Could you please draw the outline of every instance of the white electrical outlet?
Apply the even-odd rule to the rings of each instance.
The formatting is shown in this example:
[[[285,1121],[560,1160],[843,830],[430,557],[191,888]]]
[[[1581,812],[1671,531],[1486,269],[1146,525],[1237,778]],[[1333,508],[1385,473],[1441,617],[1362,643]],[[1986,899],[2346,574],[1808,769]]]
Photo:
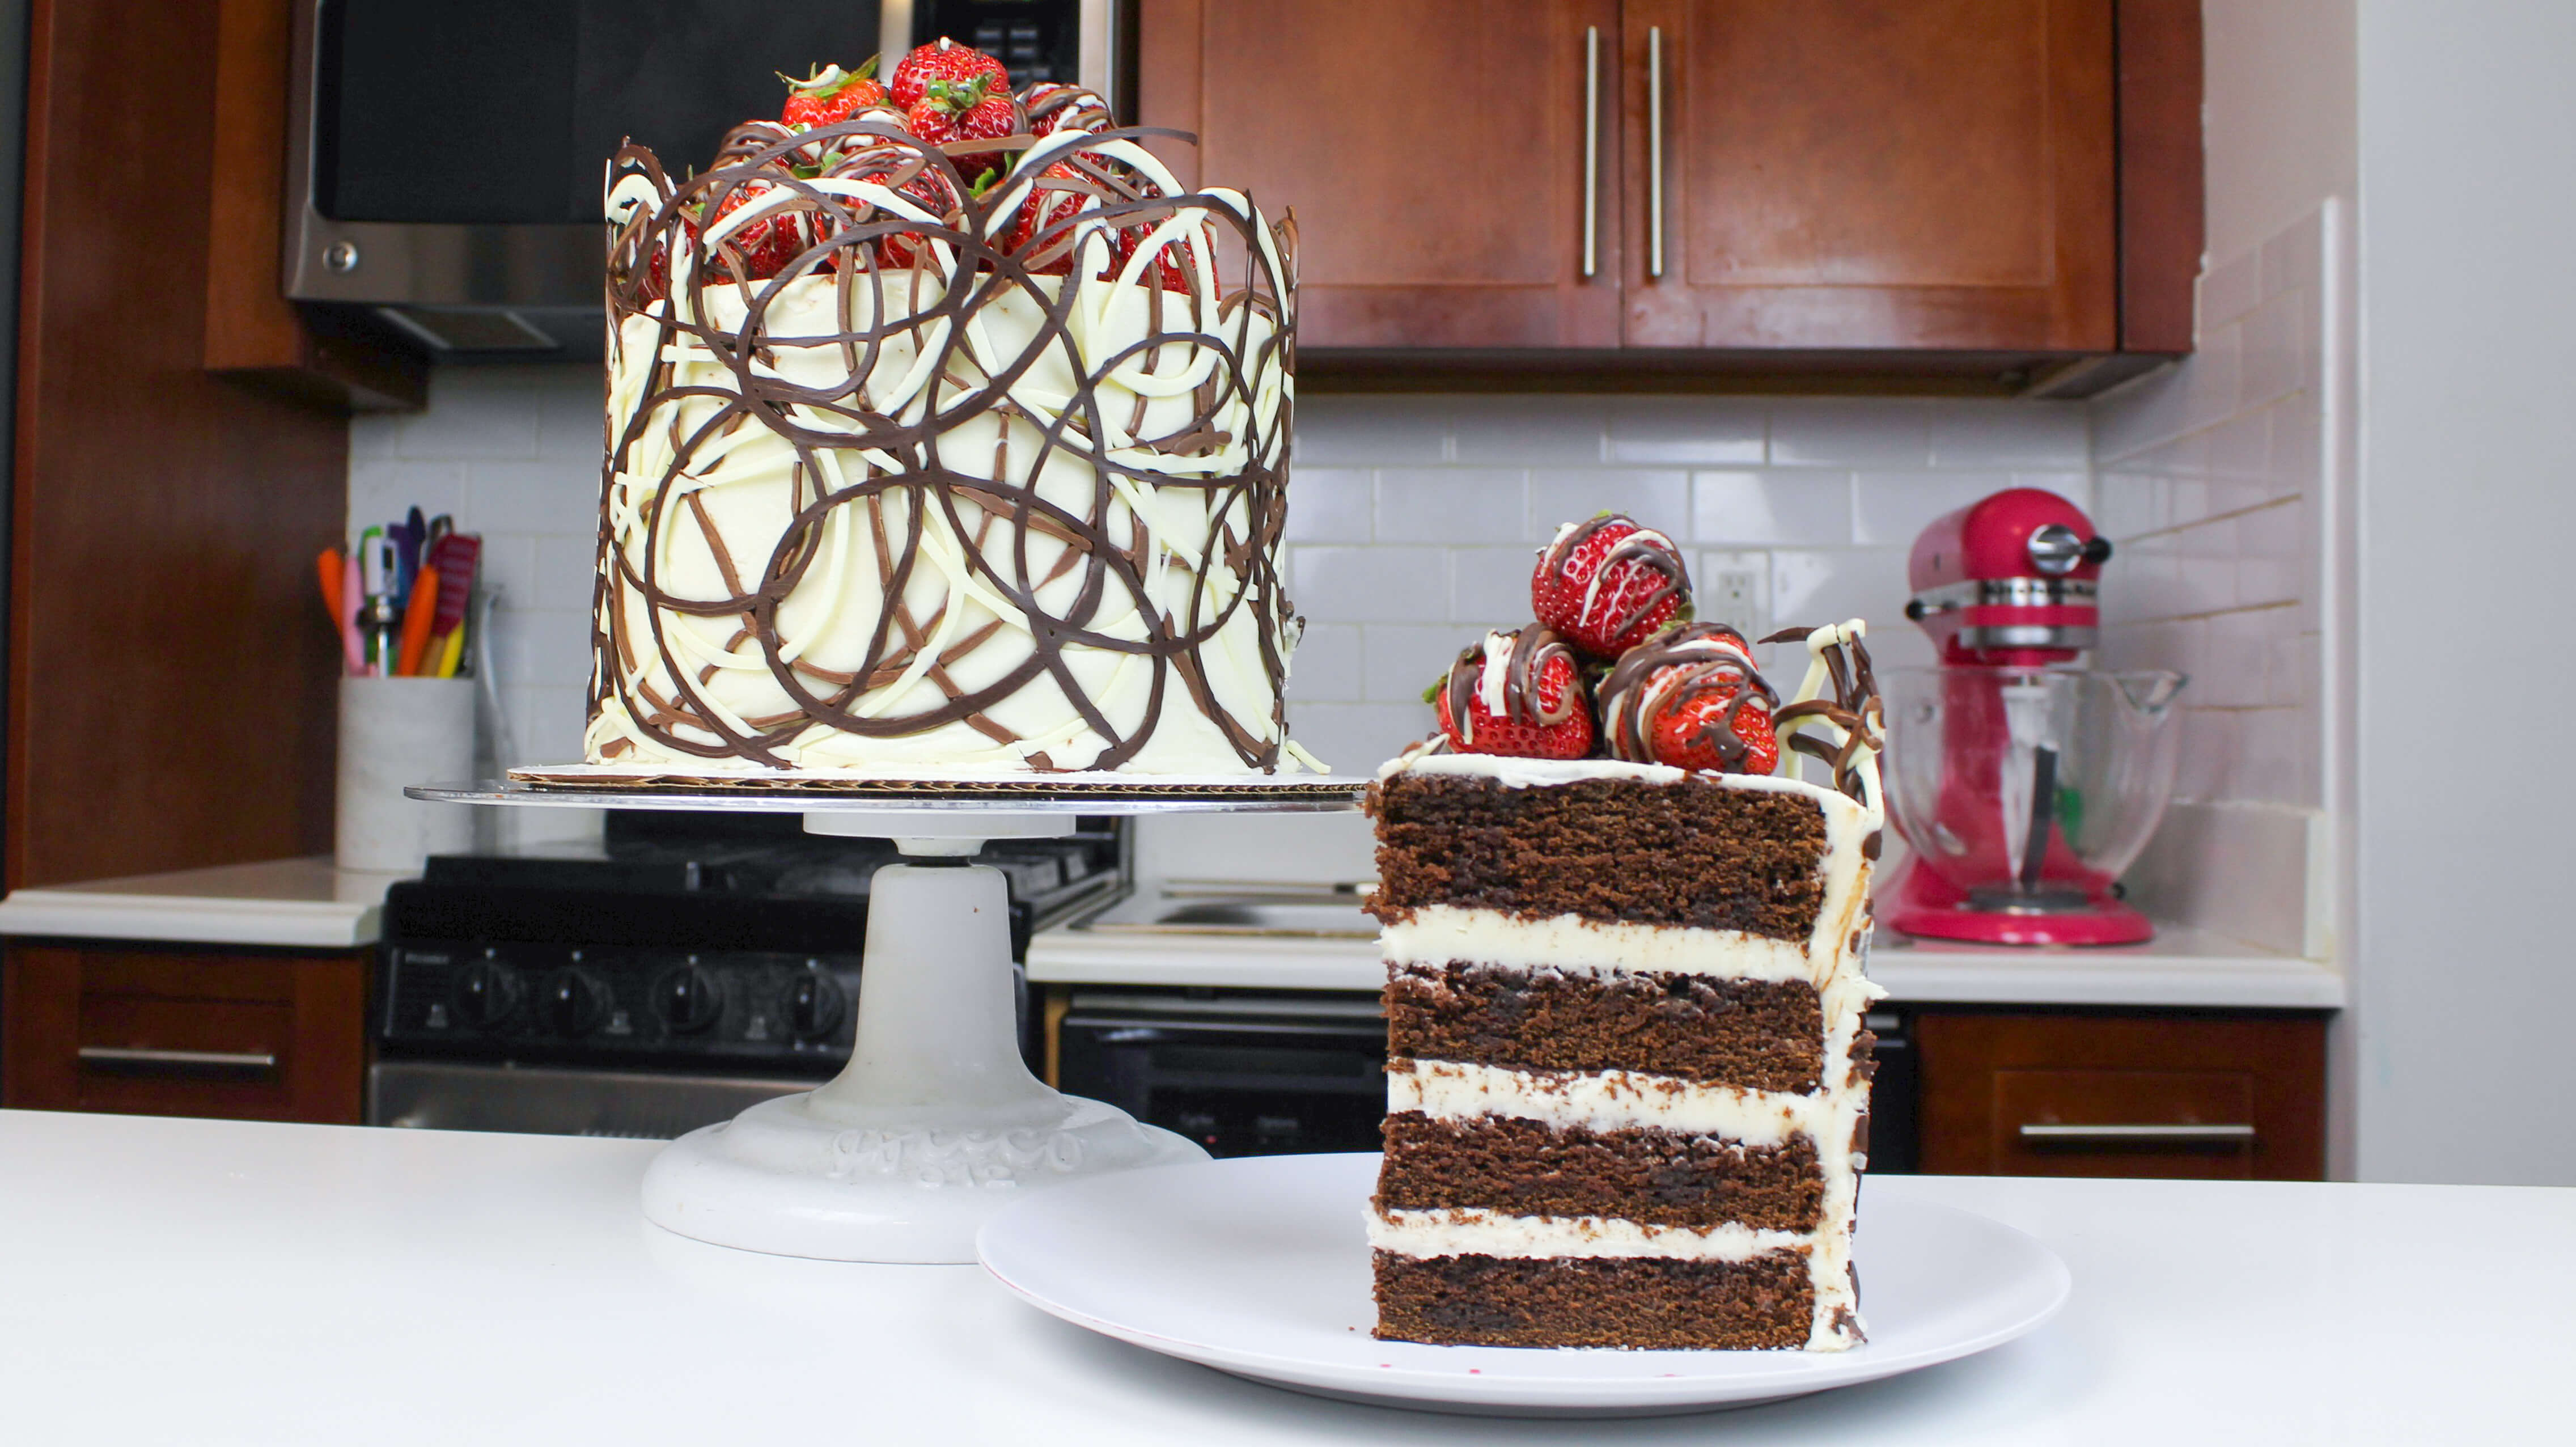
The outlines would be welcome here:
[[[1770,558],[1766,552],[1704,552],[1694,578],[1694,613],[1698,619],[1732,626],[1753,640],[1769,632]]]

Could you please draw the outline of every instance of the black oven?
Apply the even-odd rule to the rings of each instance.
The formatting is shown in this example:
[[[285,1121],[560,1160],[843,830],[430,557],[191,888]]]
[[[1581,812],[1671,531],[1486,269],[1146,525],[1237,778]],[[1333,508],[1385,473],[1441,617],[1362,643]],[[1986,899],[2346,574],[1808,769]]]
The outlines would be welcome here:
[[[828,61],[846,65],[941,34],[986,45],[1012,68],[1015,82],[1081,79],[1114,95],[1119,15],[1112,0],[497,0],[303,0],[298,9],[283,265],[285,294],[394,331],[434,352],[596,352],[601,325],[603,165],[627,136],[655,148],[675,170],[707,164],[725,131],[747,118],[777,115],[785,95],[780,78]]]

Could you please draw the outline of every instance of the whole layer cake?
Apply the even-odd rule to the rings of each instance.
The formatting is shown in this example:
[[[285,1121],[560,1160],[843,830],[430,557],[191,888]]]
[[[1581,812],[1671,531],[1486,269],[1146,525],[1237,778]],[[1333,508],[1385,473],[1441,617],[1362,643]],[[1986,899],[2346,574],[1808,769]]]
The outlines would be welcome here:
[[[1384,1163],[1370,1221],[1380,1337],[1434,1343],[1542,1347],[1846,1349],[1863,1339],[1851,1253],[1871,1072],[1868,881],[1883,822],[1875,760],[1877,705],[1857,622],[1804,635],[1811,663],[1798,699],[1780,706],[1732,629],[1669,622],[1606,657],[1625,629],[1590,629],[1589,668],[1551,627],[1490,636],[1460,659],[1439,736],[1386,766],[1373,789],[1390,1057]],[[1771,773],[1784,746],[1825,766],[1820,783]],[[1617,540],[1598,550],[1613,583],[1567,591],[1596,605],[1619,590]],[[1654,762],[1658,737],[1688,766]],[[1595,742],[1646,759],[1589,756]],[[1660,585],[1637,577],[1631,602]]]
[[[607,439],[587,756],[591,763],[676,773],[791,771],[911,777],[1103,772],[1232,776],[1319,766],[1288,741],[1281,689],[1299,626],[1279,582],[1292,386],[1293,230],[1270,225],[1239,191],[1188,188],[1084,91],[1050,85],[1012,96],[989,58],[943,43],[908,56],[886,89],[834,69],[800,85],[784,120],[737,127],[711,169],[677,181],[648,150],[629,145],[611,170]]]

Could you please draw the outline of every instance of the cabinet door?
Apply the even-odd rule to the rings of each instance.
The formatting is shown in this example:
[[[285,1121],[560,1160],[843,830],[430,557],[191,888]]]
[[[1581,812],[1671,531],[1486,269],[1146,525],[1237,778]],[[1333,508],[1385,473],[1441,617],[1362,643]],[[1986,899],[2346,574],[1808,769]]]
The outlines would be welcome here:
[[[1920,1168],[1927,1173],[2233,1179],[2322,1179],[2324,1159],[2324,1020],[2314,1016],[2218,1018],[1941,1012],[1918,1016],[1915,1032],[1920,1054]]]
[[[1625,336],[1633,347],[2108,351],[2118,344],[2113,0],[1627,0],[1623,29],[1623,128],[1628,166]],[[1660,73],[1661,187],[1651,166]]]
[[[1166,148],[1181,177],[1244,190],[1274,219],[1294,209],[1299,224],[1301,348],[1602,348],[1618,346],[1618,7],[1614,0],[1539,0],[1473,6],[1438,0],[1149,0],[1141,6],[1138,84],[1141,122],[1195,133],[1199,146]],[[1596,134],[1586,151],[1587,31],[1598,34]],[[1593,168],[1593,273],[1584,273],[1586,158]]]
[[[1,979],[0,1103],[10,1107],[355,1124],[362,1119],[365,974],[363,956],[204,955],[178,950],[40,945],[10,942]]]

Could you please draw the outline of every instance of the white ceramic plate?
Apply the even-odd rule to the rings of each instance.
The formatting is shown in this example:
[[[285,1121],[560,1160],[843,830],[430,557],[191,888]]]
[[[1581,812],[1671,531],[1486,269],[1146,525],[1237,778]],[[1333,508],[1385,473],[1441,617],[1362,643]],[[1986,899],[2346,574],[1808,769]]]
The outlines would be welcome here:
[[[1351,1154],[1242,1158],[1122,1174],[1056,1188],[1005,1209],[980,1232],[981,1263],[1005,1286],[1037,1307],[1072,1323],[1162,1353],[1298,1390],[1445,1411],[1523,1414],[1651,1414],[1738,1406],[1868,1381],[1971,1355],[2030,1331],[2059,1309],[2071,1290],[2064,1262],[2029,1235],[1967,1212],[1866,1192],[1856,1246],[1869,1343],[1846,1353],[1679,1351],[1441,1347],[1372,1339],[1371,1261],[1363,1219],[1380,1157]]]

